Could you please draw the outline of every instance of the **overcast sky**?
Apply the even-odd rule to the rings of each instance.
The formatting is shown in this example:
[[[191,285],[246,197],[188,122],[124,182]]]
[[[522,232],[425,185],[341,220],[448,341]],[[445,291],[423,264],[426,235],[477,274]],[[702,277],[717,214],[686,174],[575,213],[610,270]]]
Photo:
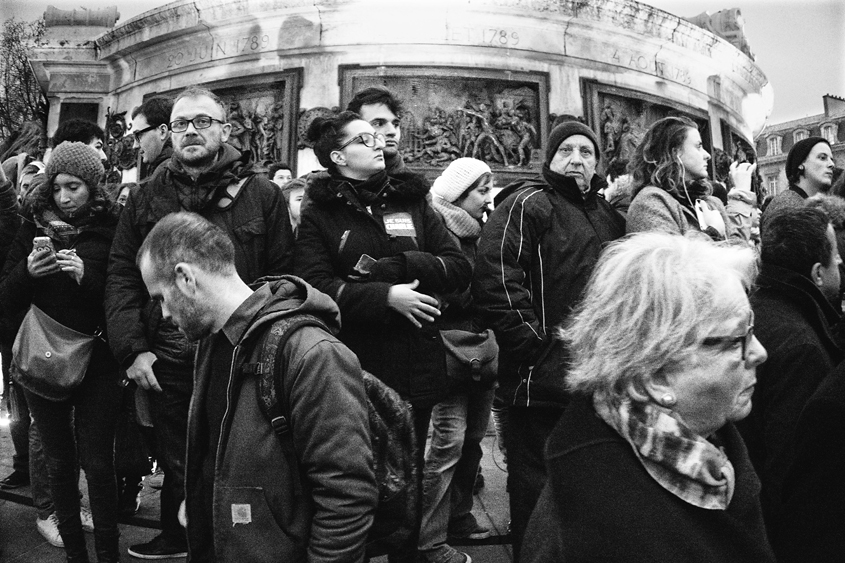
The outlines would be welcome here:
[[[740,7],[746,23],[745,32],[752,49],[757,57],[756,61],[770,80],[774,90],[774,109],[768,123],[775,123],[823,113],[822,96],[827,93],[845,97],[845,0],[646,0],[645,3],[680,16],[693,16],[709,10],[712,14],[722,9]],[[13,16],[26,20],[37,19],[50,4],[62,9],[71,9],[80,7],[95,8],[117,5],[120,16],[118,24],[146,11],[169,3],[159,0],[0,0],[0,15],[5,19]]]

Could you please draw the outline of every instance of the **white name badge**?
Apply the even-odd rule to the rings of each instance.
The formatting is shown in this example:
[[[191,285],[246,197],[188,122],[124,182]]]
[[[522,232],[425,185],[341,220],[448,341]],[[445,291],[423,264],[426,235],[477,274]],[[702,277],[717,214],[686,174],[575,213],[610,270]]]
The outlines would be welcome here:
[[[389,235],[396,236],[403,236],[416,237],[416,233],[412,217],[410,213],[402,212],[384,214],[383,219],[386,231]]]

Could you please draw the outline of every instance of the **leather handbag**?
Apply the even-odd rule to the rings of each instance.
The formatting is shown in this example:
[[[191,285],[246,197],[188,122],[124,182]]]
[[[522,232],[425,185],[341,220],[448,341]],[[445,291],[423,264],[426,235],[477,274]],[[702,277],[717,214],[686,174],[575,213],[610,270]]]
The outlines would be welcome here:
[[[450,378],[463,382],[475,382],[487,385],[491,385],[497,377],[498,365],[498,347],[493,332],[489,329],[480,333],[455,329],[440,331],[446,350],[447,373]]]
[[[95,340],[100,334],[91,335],[78,332],[56,321],[33,304],[25,316],[15,339],[12,351],[12,373],[15,380],[27,390],[49,400],[58,401],[67,399],[71,393],[82,381],[88,368],[92,356]]]

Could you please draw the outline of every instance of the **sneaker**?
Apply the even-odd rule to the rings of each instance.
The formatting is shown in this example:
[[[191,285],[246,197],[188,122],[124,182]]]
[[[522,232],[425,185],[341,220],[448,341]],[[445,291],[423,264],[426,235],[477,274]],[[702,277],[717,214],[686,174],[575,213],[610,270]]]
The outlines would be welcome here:
[[[15,470],[0,481],[0,489],[11,490],[30,485],[30,479],[29,474],[18,470]]]
[[[444,544],[437,548],[426,551],[420,551],[421,559],[426,563],[472,563],[472,559],[468,554],[459,551],[448,545]]]
[[[163,487],[164,473],[160,466],[157,466],[155,471],[150,475],[146,477],[146,481],[151,488],[159,490]]]
[[[44,538],[49,543],[55,547],[63,548],[64,544],[58,529],[58,519],[56,514],[52,513],[47,519],[36,518],[36,525],[39,532]]]
[[[94,526],[92,514],[89,508],[82,506],[80,508],[80,516],[82,527],[85,532],[92,533],[94,532]]]
[[[174,540],[164,537],[164,534],[160,534],[150,541],[146,543],[134,545],[127,549],[129,555],[136,558],[152,560],[153,559],[182,558],[187,557],[187,549],[186,540]]]
[[[475,527],[464,531],[458,531],[448,530],[448,538],[454,540],[481,540],[489,538],[492,534],[492,530],[476,522]]]

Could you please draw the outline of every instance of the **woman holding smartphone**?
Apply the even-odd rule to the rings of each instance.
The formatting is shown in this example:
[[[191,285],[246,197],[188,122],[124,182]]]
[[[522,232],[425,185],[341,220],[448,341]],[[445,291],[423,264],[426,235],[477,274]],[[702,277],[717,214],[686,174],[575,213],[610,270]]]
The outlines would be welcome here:
[[[23,222],[6,260],[0,292],[0,304],[8,317],[20,319],[33,304],[57,322],[80,333],[91,335],[105,328],[103,296],[109,250],[117,222],[117,209],[100,185],[104,170],[97,152],[82,143],[64,142],[55,148],[45,171],[46,181],[37,187],[30,208],[23,213]],[[94,535],[97,560],[101,563],[118,562],[117,493],[114,465],[114,434],[120,396],[118,366],[104,338],[97,338],[87,371],[81,383],[60,400],[43,396],[24,387],[26,398],[42,438],[52,496],[68,563],[86,563],[89,559],[80,516],[77,463],[85,470],[94,524]]]

